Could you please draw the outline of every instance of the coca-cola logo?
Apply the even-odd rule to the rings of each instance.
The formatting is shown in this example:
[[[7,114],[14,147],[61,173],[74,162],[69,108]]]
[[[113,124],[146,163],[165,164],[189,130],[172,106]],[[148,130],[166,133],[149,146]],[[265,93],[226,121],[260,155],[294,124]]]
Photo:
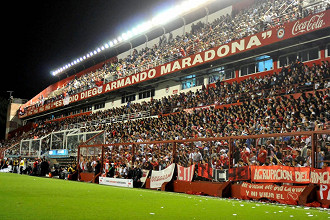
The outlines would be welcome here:
[[[323,18],[325,14],[326,13],[321,13],[323,14],[319,14],[312,16],[309,20],[303,21],[302,21],[297,20],[292,29],[292,34],[295,35],[300,34],[298,33],[308,32],[313,30],[318,29],[325,25]]]

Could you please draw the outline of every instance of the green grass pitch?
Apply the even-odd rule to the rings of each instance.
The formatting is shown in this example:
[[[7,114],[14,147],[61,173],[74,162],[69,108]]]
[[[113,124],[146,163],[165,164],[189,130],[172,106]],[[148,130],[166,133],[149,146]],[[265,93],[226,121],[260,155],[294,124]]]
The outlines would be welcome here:
[[[191,195],[140,189],[132,189],[69,181],[20,175],[16,174],[0,173],[0,219],[70,219],[251,219],[255,220],[262,219],[274,219],[278,220],[289,219],[330,219],[330,214],[329,210],[318,209],[260,203]]]

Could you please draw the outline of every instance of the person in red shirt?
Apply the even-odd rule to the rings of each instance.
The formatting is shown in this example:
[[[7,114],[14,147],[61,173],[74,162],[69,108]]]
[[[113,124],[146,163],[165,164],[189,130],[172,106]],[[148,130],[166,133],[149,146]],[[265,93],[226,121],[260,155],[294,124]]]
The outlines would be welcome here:
[[[262,145],[258,154],[258,160],[261,166],[262,165],[265,163],[267,155],[267,150],[265,149],[265,145]]]

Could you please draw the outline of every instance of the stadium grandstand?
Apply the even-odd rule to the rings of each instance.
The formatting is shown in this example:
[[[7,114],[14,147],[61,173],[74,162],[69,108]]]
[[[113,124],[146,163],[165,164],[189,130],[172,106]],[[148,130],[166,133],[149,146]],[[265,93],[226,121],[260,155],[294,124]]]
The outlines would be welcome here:
[[[229,1],[205,0],[180,12],[170,16],[165,13],[147,22],[54,71],[51,73],[63,78],[24,103],[11,103],[8,125],[12,119],[21,126],[14,129],[8,126],[0,147],[1,168],[11,167],[12,171],[37,175],[59,176],[63,178],[101,183],[108,178],[132,179],[134,187],[159,188],[163,190],[190,193],[204,192],[204,194],[257,200],[256,196],[241,194],[243,187],[264,183],[303,189],[289,199],[267,198],[281,203],[300,204],[315,202],[320,206],[330,207],[330,191],[327,199],[319,194],[323,184],[330,184],[330,96],[330,2],[326,0],[263,0]],[[161,170],[172,177],[166,180],[156,172]],[[25,167],[18,164],[25,159]],[[47,159],[50,168],[45,165]]]

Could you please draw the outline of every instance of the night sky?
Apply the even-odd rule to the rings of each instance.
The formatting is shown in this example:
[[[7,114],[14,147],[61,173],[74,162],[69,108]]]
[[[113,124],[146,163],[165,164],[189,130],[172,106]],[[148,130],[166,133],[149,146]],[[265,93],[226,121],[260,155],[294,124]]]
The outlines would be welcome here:
[[[7,11],[10,13],[2,13],[4,23],[3,28],[2,35],[5,39],[3,42],[2,52],[6,58],[2,62],[3,68],[0,93],[1,97],[9,98],[8,90],[14,91],[13,96],[17,98],[30,99],[36,95],[48,86],[56,81],[50,72],[64,65],[111,40],[141,23],[151,18],[162,10],[167,8],[180,1],[168,0],[124,0],[120,1],[110,0],[35,0],[33,1],[14,1],[6,2],[7,6],[3,8],[3,12]]]

